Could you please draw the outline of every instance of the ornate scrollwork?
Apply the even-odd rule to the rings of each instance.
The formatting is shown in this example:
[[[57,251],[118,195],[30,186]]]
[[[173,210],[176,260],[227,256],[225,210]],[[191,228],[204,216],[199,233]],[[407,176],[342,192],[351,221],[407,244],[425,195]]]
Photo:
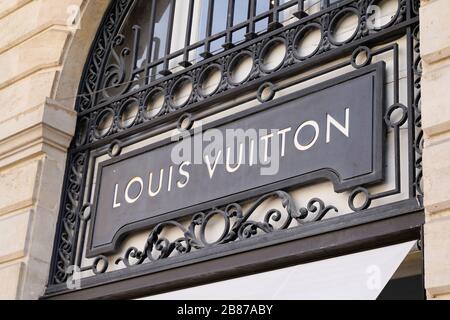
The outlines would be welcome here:
[[[102,32],[99,33],[94,47],[91,52],[90,59],[85,69],[84,80],[82,84],[81,94],[77,104],[77,111],[82,111],[93,107],[95,94],[98,87],[98,82],[101,77],[103,64],[108,57],[109,49],[116,35],[116,31],[119,25],[120,26],[128,11],[134,1],[124,0],[117,0],[106,15],[103,23]]]
[[[419,202],[422,203],[424,194],[422,184],[423,176],[422,159],[424,139],[423,131],[421,123],[422,123],[421,100],[421,89],[422,67],[422,61],[420,53],[420,31],[419,26],[416,26],[412,32],[413,42],[413,49],[414,59],[413,63],[414,85],[414,98],[415,128],[415,134],[414,149],[416,153],[415,170],[416,168],[416,177],[414,185]]]
[[[55,264],[54,282],[58,283],[66,282],[68,274],[66,269],[73,264],[73,259],[77,234],[78,212],[82,195],[81,193],[84,169],[87,159],[87,153],[81,153],[73,156],[70,162],[69,173],[67,177],[66,189],[64,199],[64,205],[61,218],[61,228],[59,232],[59,241],[57,245],[57,256]]]
[[[123,45],[125,38],[121,33],[113,39],[112,44],[111,54],[113,62],[108,65],[105,70],[104,75],[103,86],[102,84],[103,91],[103,95],[108,98],[111,97],[108,90],[112,88],[117,88],[124,84],[126,78],[127,72],[127,68],[125,60],[127,56],[129,56],[131,52],[131,49],[127,47],[122,48],[119,55],[116,50],[119,46]],[[126,86],[119,92],[120,95],[126,90]]]
[[[180,255],[188,254],[194,250],[199,250],[238,241],[242,241],[256,236],[263,233],[271,233],[289,228],[294,220],[301,225],[310,222],[322,220],[329,211],[339,212],[335,206],[327,206],[321,199],[315,198],[309,201],[306,207],[298,209],[292,197],[284,191],[276,191],[258,198],[246,211],[237,203],[230,204],[223,209],[214,209],[206,213],[202,212],[192,216],[188,228],[175,221],[169,221],[159,224],[150,232],[143,250],[131,247],[125,252],[124,256],[116,260],[116,264],[122,263],[128,267],[143,264],[147,259],[151,262],[169,258],[175,254]],[[213,242],[208,241],[206,236],[209,222],[216,217],[223,218],[224,226],[221,235]],[[266,200],[280,200],[284,211],[274,208],[268,210],[261,221],[251,219]],[[170,240],[162,234],[168,228],[174,228],[182,232],[183,236],[174,240]]]

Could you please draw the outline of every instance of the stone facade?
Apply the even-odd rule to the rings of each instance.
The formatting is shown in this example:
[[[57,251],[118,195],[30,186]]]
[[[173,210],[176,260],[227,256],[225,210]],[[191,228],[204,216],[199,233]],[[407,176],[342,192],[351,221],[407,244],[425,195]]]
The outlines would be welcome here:
[[[59,205],[59,198],[64,172],[66,151],[74,131],[75,122],[74,99],[88,52],[103,14],[111,0],[1,0],[0,6],[0,242],[0,299],[35,299],[43,294],[47,278]],[[425,138],[424,161],[424,186],[426,195],[425,202],[427,218],[424,242],[426,285],[429,298],[450,298],[450,109],[447,104],[450,99],[450,19],[450,6],[447,0],[422,0],[421,19],[421,39],[423,60],[422,107]],[[77,17],[77,7],[81,11]]]
[[[450,22],[448,18],[450,14],[450,3],[446,0],[423,0],[421,11],[421,50],[423,62],[422,99],[423,128],[425,134],[424,157],[424,182],[426,217],[427,221],[425,226],[424,239],[425,269],[425,278],[428,298],[450,299],[450,143],[450,110],[449,106],[450,96],[449,84],[450,80]]]
[[[64,173],[66,152],[74,131],[76,115],[74,111],[74,99],[87,55],[102,16],[109,2],[105,0],[86,1],[82,0],[2,0],[0,4],[0,103],[1,107],[0,118],[0,284],[0,299],[35,299],[43,294],[47,279],[55,227],[59,205],[59,197]]]

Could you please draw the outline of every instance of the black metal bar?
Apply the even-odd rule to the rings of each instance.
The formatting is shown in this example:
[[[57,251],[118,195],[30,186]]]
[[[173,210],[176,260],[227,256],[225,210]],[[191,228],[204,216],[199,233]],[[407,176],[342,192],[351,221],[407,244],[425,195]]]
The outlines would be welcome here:
[[[226,37],[228,32],[232,33],[245,27],[249,28],[248,27],[248,21],[244,21],[232,27],[231,30],[226,30],[212,35],[207,39],[211,42],[220,38]],[[202,40],[190,45],[187,47],[171,53],[167,56],[169,60],[184,54],[185,50],[190,51],[198,48],[203,46],[206,39]],[[164,62],[167,57],[163,57],[159,59],[154,58],[150,65],[146,66],[147,68],[151,68]],[[254,21],[259,21],[270,16],[270,11],[268,11],[258,15],[254,17]],[[325,12],[320,12],[310,16],[309,15],[307,20],[301,22],[309,21],[319,16]],[[279,11],[286,9],[290,7],[291,3],[287,2],[279,7]],[[140,72],[142,70],[137,69],[136,72]]]
[[[170,75],[172,73],[169,69],[169,64],[170,58],[169,58],[173,33],[174,16],[175,14],[176,0],[171,0],[170,3],[170,10],[168,23],[167,32],[167,37],[165,47],[165,54],[164,58],[163,69],[159,73],[164,76]]]
[[[156,5],[157,1],[152,1],[149,25],[149,30],[148,49],[147,56],[146,77],[146,81],[145,79],[146,84],[149,84],[150,80],[151,67],[150,65],[153,59],[152,52],[153,52],[154,34],[155,23],[156,9]]]
[[[293,14],[293,15],[299,19],[302,19],[308,16],[308,14],[306,13],[304,4],[305,0],[298,0],[298,11]]]
[[[188,67],[192,65],[189,61],[189,53],[188,48],[190,45],[192,29],[193,20],[194,4],[194,0],[189,0],[188,16],[187,21],[187,25],[186,30],[184,50],[183,57],[183,61],[179,63],[182,67]]]
[[[137,64],[139,53],[139,44],[141,33],[141,27],[137,25],[136,25],[132,28],[134,33],[133,48],[133,70],[136,70],[137,68]]]
[[[279,1],[281,0],[271,0],[270,4],[272,13],[269,25],[268,26],[268,30],[271,31],[282,27],[283,26],[279,21]]]
[[[227,28],[226,33],[226,39],[224,45],[223,43],[223,48],[227,50],[233,47],[232,33],[232,29],[234,21],[235,1],[236,0],[228,0],[227,25],[226,23]]]
[[[249,0],[249,8],[248,12],[249,12],[248,26],[248,30],[246,35],[245,36],[247,40],[249,40],[255,38],[257,35],[255,31],[255,26],[256,6],[256,0]]]
[[[206,32],[206,37],[204,49],[204,52],[199,55],[205,59],[206,59],[212,56],[211,50],[210,45],[211,47],[211,41],[212,31],[214,20],[213,22],[215,0],[208,0],[208,11],[207,15]]]
[[[393,189],[375,194],[371,195],[371,199],[378,199],[389,196],[397,194],[401,192],[401,162],[400,139],[400,129],[397,125],[393,128],[394,136],[394,153],[395,172],[394,176],[395,184]],[[393,104],[397,104],[399,101],[399,51],[398,44],[396,43],[384,48],[382,48],[373,52],[373,56],[386,52],[389,50],[393,50],[393,67],[394,79],[393,83],[394,99]]]

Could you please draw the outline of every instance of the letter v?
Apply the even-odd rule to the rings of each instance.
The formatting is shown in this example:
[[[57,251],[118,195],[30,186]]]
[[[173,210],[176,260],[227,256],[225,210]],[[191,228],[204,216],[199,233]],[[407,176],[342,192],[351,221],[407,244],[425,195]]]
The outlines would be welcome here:
[[[207,165],[208,170],[209,174],[211,180],[215,172],[217,165],[222,154],[222,150],[219,150],[216,159],[215,158],[214,163],[212,166],[208,155],[205,155],[205,161]]]

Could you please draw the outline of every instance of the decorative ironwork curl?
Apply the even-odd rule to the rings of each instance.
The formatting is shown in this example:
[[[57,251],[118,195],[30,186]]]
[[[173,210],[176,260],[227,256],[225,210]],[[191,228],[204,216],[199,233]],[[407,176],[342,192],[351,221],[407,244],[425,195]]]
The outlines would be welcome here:
[[[150,232],[143,250],[131,247],[125,252],[124,256],[116,260],[116,264],[122,263],[127,267],[143,264],[146,260],[153,262],[169,258],[175,253],[179,255],[188,254],[194,250],[199,250],[238,241],[242,241],[256,236],[262,233],[271,233],[289,228],[294,220],[301,225],[315,221],[321,221],[331,210],[338,212],[337,208],[333,206],[327,206],[320,198],[315,198],[309,201],[306,207],[298,209],[292,197],[284,191],[276,191],[258,198],[245,212],[239,204],[235,203],[229,205],[223,209],[214,209],[207,213],[202,212],[194,215],[187,228],[177,221],[169,221],[159,224]],[[223,231],[216,241],[210,243],[206,238],[208,224],[213,217],[221,217],[224,223]],[[280,200],[285,212],[274,208],[267,210],[262,221],[250,219],[266,200]],[[172,241],[162,234],[169,228],[175,228],[182,232],[183,236]]]
[[[61,226],[59,232],[59,237],[57,245],[57,257],[55,263],[55,268],[53,280],[57,283],[62,283],[66,281],[68,276],[67,269],[73,264],[73,260],[77,233],[77,228],[76,228],[79,217],[77,213],[80,206],[82,185],[84,169],[87,159],[87,153],[75,154],[70,161],[69,175],[67,177],[65,196],[63,201],[65,205],[61,214]]]
[[[416,175],[414,185],[418,200],[422,205],[424,193],[422,184],[423,182],[423,174],[422,159],[424,139],[423,129],[421,124],[422,120],[421,105],[421,89],[422,67],[422,61],[420,49],[420,29],[418,24],[412,32],[414,61],[413,61],[414,91],[414,97],[415,131],[414,149],[416,153],[415,167],[416,171]]]
[[[91,52],[90,59],[85,69],[84,78],[81,89],[82,95],[81,95],[77,104],[77,110],[80,111],[85,110],[92,107],[94,102],[94,96],[98,86],[103,65],[108,56],[109,49],[118,29],[134,1],[124,0],[116,0],[115,3],[108,12],[103,22],[102,32],[97,35],[96,43]]]

